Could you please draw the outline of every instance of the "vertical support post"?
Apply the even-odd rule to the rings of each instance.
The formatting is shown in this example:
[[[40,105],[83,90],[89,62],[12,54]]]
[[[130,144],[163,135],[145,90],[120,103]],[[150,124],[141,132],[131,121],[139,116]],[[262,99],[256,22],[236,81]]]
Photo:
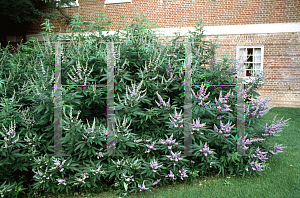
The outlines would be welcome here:
[[[192,129],[191,123],[192,125],[192,113],[191,108],[192,110],[191,93],[191,47],[191,43],[186,41],[185,46],[185,68],[184,66],[185,72],[185,81],[184,79],[185,85],[185,93],[184,112],[184,156],[194,156],[192,153],[192,139],[191,135]]]
[[[108,42],[106,43],[107,53],[107,127],[108,133],[107,144],[107,148],[108,156],[123,156],[123,154],[120,154],[116,155],[114,146],[116,145],[114,128],[114,72],[115,64],[114,47],[114,43],[112,42]]]
[[[54,154],[46,154],[46,156],[70,156],[70,154],[62,154],[62,107],[61,92],[62,88],[61,83],[61,51],[62,51],[60,42],[56,42],[55,45],[55,74],[54,97],[55,95],[54,102]]]
[[[243,80],[244,70],[245,72],[244,64],[240,64],[241,67],[240,68],[237,72],[237,113],[237,139],[241,138],[241,141],[244,137],[245,123],[245,118],[244,114],[245,108],[243,93],[243,87],[244,89]],[[245,153],[246,152],[237,145],[237,150],[238,154],[243,156]]]
[[[245,150],[241,148],[241,144],[243,139],[244,139],[245,127],[245,99],[243,94],[244,86],[243,82],[245,73],[245,67],[243,63],[244,62],[240,62],[237,71],[237,84],[236,88],[237,92],[237,154],[227,154],[230,156],[237,156],[235,155],[244,156],[250,156],[249,154],[245,155]]]

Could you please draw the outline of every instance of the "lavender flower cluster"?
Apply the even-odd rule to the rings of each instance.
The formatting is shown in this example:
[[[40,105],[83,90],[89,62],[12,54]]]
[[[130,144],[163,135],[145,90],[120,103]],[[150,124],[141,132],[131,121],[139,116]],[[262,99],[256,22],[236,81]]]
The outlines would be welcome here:
[[[192,127],[196,127],[192,129],[195,131],[195,130],[198,131],[198,134],[201,127],[202,128],[203,127],[207,124],[205,123],[200,124],[200,122],[199,117],[196,121],[196,124],[194,120],[193,121]],[[192,134],[194,134],[193,130],[191,133]],[[199,134],[204,134],[202,132]]]
[[[253,155],[253,157],[255,157],[262,161],[264,161],[269,158],[266,157],[266,154],[269,152],[262,152],[259,150],[259,146],[255,152],[256,154],[257,152],[257,155]]]
[[[157,104],[159,108],[160,106],[161,110],[164,106],[165,108],[163,109],[168,109],[170,104],[170,97],[169,100],[166,104],[165,102],[162,98],[158,92],[155,93],[159,96],[158,97],[160,102],[159,104],[157,101],[155,101]]]
[[[139,85],[135,89],[135,84],[136,83],[132,84],[132,88],[134,89],[130,90],[126,85],[126,97],[124,101],[126,106],[127,105],[129,104],[127,103],[126,98],[127,98],[131,106],[132,107],[133,107],[133,103],[135,103],[134,106],[138,103],[139,103],[139,99],[143,98],[144,96],[145,98],[146,93],[142,96],[140,95],[144,92],[146,92],[147,88],[143,91],[140,91],[143,81],[144,80],[142,80]],[[118,94],[118,98],[121,104],[122,102],[123,106],[124,104],[120,98]],[[128,93],[129,90],[130,96],[130,98],[128,94]],[[128,91],[127,90],[128,88]]]
[[[20,112],[21,113],[21,117],[25,122],[25,123],[29,125],[33,125],[35,122],[34,117],[32,120],[28,118],[26,117],[28,117],[28,113],[30,110],[30,109],[28,106],[27,109]]]
[[[272,107],[269,107],[265,105],[273,99],[269,99],[261,100],[261,98],[259,98],[256,106],[254,101],[252,101],[251,109],[252,113],[251,111],[250,113],[249,106],[246,112],[246,116],[259,118],[260,117],[262,116],[269,111]]]
[[[249,87],[241,92],[242,93],[238,92],[237,95],[238,97],[242,97],[245,98],[248,92],[252,87],[253,86],[249,86]]]
[[[86,184],[85,179],[90,177],[86,176],[89,174],[87,173],[83,173],[83,179],[75,177],[77,178],[75,180],[85,184],[85,182]],[[73,184],[77,185],[80,183],[75,183]]]
[[[262,85],[266,84],[264,83],[264,79],[268,79],[264,77],[265,74],[267,70],[261,70],[263,71],[258,71],[255,76],[256,77],[249,78],[251,79],[250,83],[254,84],[258,84]]]
[[[170,169],[170,173],[165,177],[169,177],[174,179],[172,180],[176,180],[175,176],[171,170]]]
[[[183,168],[180,170],[179,171],[181,180],[183,180],[184,177],[188,177],[186,173],[188,171]],[[176,180],[174,173],[170,170],[170,173],[165,177],[169,177],[174,179],[172,180]]]
[[[140,185],[137,186],[140,188],[140,191],[149,189],[150,188],[146,188],[143,180],[143,185],[142,186]]]
[[[103,148],[102,148],[98,150],[100,151],[96,153],[97,157],[97,159],[104,157],[104,153],[103,152],[99,152],[103,150]]]
[[[63,172],[64,168],[62,166],[65,164],[66,160],[63,160],[62,163],[60,158],[57,158],[59,159],[53,158],[54,163],[56,166],[51,168],[50,170],[53,170],[58,168],[59,166],[60,172]],[[68,166],[69,166],[69,164],[65,165]]]
[[[215,104],[218,106],[216,107],[219,111],[220,110],[223,112],[232,111],[229,107],[231,107],[225,103],[229,102],[227,101],[230,95],[230,93],[229,91],[223,99],[222,95],[222,91],[220,91],[219,99],[217,100],[215,97]],[[222,109],[222,105],[220,104],[223,104],[223,107],[226,109],[221,110]]]
[[[58,183],[58,185],[62,185],[60,184],[65,185],[66,185],[66,180],[62,179],[57,179]]]
[[[155,160],[154,160],[150,162],[150,166],[151,166],[153,172],[156,172],[158,168],[162,167],[164,165],[158,165],[158,162]]]
[[[198,95],[195,94],[192,88],[192,93],[194,97],[199,101],[196,102],[200,102],[197,104],[201,106],[206,106],[210,103],[208,102],[205,104],[203,104],[204,100],[205,100],[209,97],[210,93],[209,92],[206,96],[206,92],[208,88],[207,86],[205,90],[204,89],[204,85],[202,84],[199,91]]]
[[[175,70],[175,69],[176,68],[172,67],[170,61],[168,64],[168,68],[166,69],[167,75],[171,80],[174,76]],[[175,76],[174,80],[178,79],[177,78],[177,76]]]
[[[167,141],[161,140],[160,139],[160,143],[165,145],[169,145],[168,148],[170,150],[171,150],[173,146],[177,146],[178,144],[179,143],[175,143],[176,139],[174,141],[173,139],[173,134],[172,134],[169,139],[165,140]]]
[[[279,128],[287,125],[285,124],[289,119],[282,121],[283,118],[281,118],[281,120],[276,122],[276,123],[275,125],[275,120],[277,116],[278,115],[276,115],[273,120],[271,125],[269,127],[266,122],[265,129],[265,134],[262,134],[262,136],[281,136],[279,135],[275,135],[275,133],[278,133],[282,131],[282,130],[283,129]]]
[[[14,120],[14,126],[11,121],[11,125],[8,131],[2,123],[2,125],[5,131],[3,134],[0,130],[0,133],[4,140],[4,145],[5,143],[4,147],[3,146],[2,144],[1,148],[7,148],[11,147],[14,144],[19,140],[19,136],[18,134],[16,138],[16,131],[15,133],[16,125]]]
[[[184,121],[180,119],[182,118],[181,117],[182,109],[180,113],[181,114],[177,114],[176,107],[175,109],[175,118],[173,118],[171,114],[169,114],[171,118],[170,120],[171,122],[175,127],[176,128],[178,128],[179,124],[181,123]],[[181,124],[180,127],[183,127],[183,125]]]
[[[249,148],[244,145],[247,145],[248,143],[248,145],[253,143],[254,142],[264,141],[266,139],[258,139],[260,138],[254,139],[246,139],[248,135],[244,136],[243,140],[241,136],[237,141],[237,145],[240,145],[240,148],[245,150]]]
[[[179,169],[179,173],[181,174],[181,179],[182,181],[184,177],[188,177],[186,174],[187,169],[186,171],[183,167],[180,171]]]
[[[81,71],[82,72],[81,66],[79,62],[79,60],[77,60],[77,69],[76,73],[79,77],[79,80],[76,77],[75,79],[75,75],[72,70],[71,72],[73,76],[72,76],[68,73],[69,76],[71,80],[75,82],[76,83],[80,80],[84,80],[83,79],[81,75]],[[85,86],[87,82],[87,77],[89,77],[89,76],[93,70],[93,66],[92,68],[88,74],[86,74],[84,84]],[[87,70],[87,67],[88,63],[86,63],[86,67],[83,72],[83,74],[85,74]],[[74,70],[75,72],[75,70],[74,66],[72,66]]]
[[[167,156],[169,155],[165,156],[171,160],[169,161],[176,161],[176,162],[181,160],[184,158],[179,158],[180,154],[181,156],[181,151],[177,153],[174,153],[171,151],[172,156]]]
[[[133,176],[129,176],[126,180],[127,181],[134,181]]]
[[[209,150],[209,147],[207,147],[207,142],[206,142],[203,149],[202,149],[198,151],[203,152],[206,157],[207,157],[208,154],[212,154],[212,151]]]
[[[153,142],[152,145],[145,144],[147,145],[145,146],[149,149],[146,151],[144,152],[146,153],[150,153],[151,150],[157,150],[154,148],[155,142]]]
[[[235,125],[230,126],[231,122],[229,120],[228,123],[225,125],[224,126],[221,120],[220,123],[221,128],[219,130],[218,128],[214,123],[214,126],[216,131],[221,134],[225,133],[229,133],[230,131]],[[231,134],[224,134],[225,137],[229,136]]]
[[[282,144],[278,145],[276,144],[272,147],[274,148],[270,147],[268,147],[273,149],[275,150],[275,152],[272,150],[268,151],[273,155],[276,155],[281,152],[283,152],[282,149],[287,147],[282,147]]]
[[[263,171],[262,167],[263,169],[264,166],[259,163],[255,162],[251,162],[250,164],[252,168],[252,170]],[[248,167],[244,169],[246,170],[247,171],[248,171]]]
[[[153,185],[153,186],[158,184],[161,180],[162,179],[156,179],[158,180],[154,182]]]

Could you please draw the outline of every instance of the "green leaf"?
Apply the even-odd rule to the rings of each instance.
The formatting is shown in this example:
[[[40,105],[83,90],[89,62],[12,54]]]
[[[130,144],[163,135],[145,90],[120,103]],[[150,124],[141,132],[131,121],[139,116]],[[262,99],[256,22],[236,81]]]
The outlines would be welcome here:
[[[145,171],[141,172],[141,175],[146,173],[150,171],[148,170],[143,170]]]
[[[15,160],[15,157],[12,155],[10,155],[10,158],[13,160]]]
[[[97,187],[99,186],[95,183],[96,177],[94,177],[94,182],[92,182],[92,185],[96,187]]]
[[[128,186],[124,181],[124,186],[126,192],[128,190]]]
[[[146,116],[145,115],[145,114],[137,111],[132,113],[134,115]]]
[[[78,147],[81,147],[83,145],[81,144],[80,144],[75,148],[74,152],[75,151],[80,148]]]
[[[40,105],[36,108],[35,109],[33,112],[33,113],[37,112],[40,113],[44,108],[44,107]]]

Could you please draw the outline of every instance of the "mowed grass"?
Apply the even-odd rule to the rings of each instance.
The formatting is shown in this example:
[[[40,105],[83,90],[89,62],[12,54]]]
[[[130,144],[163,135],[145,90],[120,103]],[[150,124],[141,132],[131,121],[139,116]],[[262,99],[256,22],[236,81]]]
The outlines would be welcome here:
[[[233,176],[225,175],[225,178],[221,175],[212,177],[199,177],[197,182],[194,184],[176,184],[163,186],[152,190],[152,193],[141,193],[129,195],[128,197],[153,198],[181,198],[185,197],[190,198],[204,198],[208,197],[217,198],[228,198],[243,197],[256,198],[260,197],[265,198],[295,198],[300,197],[300,124],[300,108],[274,107],[263,117],[263,122],[271,123],[275,115],[278,114],[276,120],[280,119],[284,116],[283,120],[291,118],[288,122],[288,126],[282,128],[282,132],[277,134],[282,135],[270,139],[270,145],[276,144],[283,144],[284,147],[283,152],[267,160],[270,166],[271,170],[262,171],[262,176],[245,176],[243,179],[242,176]],[[84,195],[72,196],[75,197],[111,198],[117,198],[110,189],[110,191],[96,195]],[[73,197],[60,195],[61,196],[44,196],[47,197]]]

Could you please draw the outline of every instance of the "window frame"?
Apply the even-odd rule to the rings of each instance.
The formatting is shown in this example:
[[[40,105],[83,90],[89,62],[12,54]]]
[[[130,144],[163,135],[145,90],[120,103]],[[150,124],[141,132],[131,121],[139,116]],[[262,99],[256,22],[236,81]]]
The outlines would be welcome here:
[[[68,6],[67,4],[63,4],[62,3],[61,8],[65,8],[78,7],[79,5],[78,0],[74,0],[76,1],[74,3],[70,3],[71,6]],[[58,2],[60,2],[60,0],[56,0],[56,6],[58,6]]]
[[[132,0],[105,0],[104,4],[106,5],[110,4],[125,3],[132,3]]]
[[[256,48],[260,48],[261,50],[261,62],[260,60],[261,68],[257,71],[263,71],[264,67],[263,68],[264,56],[264,45],[238,45],[236,48],[236,56],[239,64],[243,63],[241,62],[240,51],[242,49],[252,48],[252,49]],[[248,70],[245,70],[245,72],[243,76],[245,81],[248,83],[251,79],[254,79],[258,77],[249,76],[245,76],[247,75],[246,71]],[[254,71],[253,67],[251,70]],[[254,59],[252,62],[254,63]],[[254,49],[253,52],[254,54]]]

